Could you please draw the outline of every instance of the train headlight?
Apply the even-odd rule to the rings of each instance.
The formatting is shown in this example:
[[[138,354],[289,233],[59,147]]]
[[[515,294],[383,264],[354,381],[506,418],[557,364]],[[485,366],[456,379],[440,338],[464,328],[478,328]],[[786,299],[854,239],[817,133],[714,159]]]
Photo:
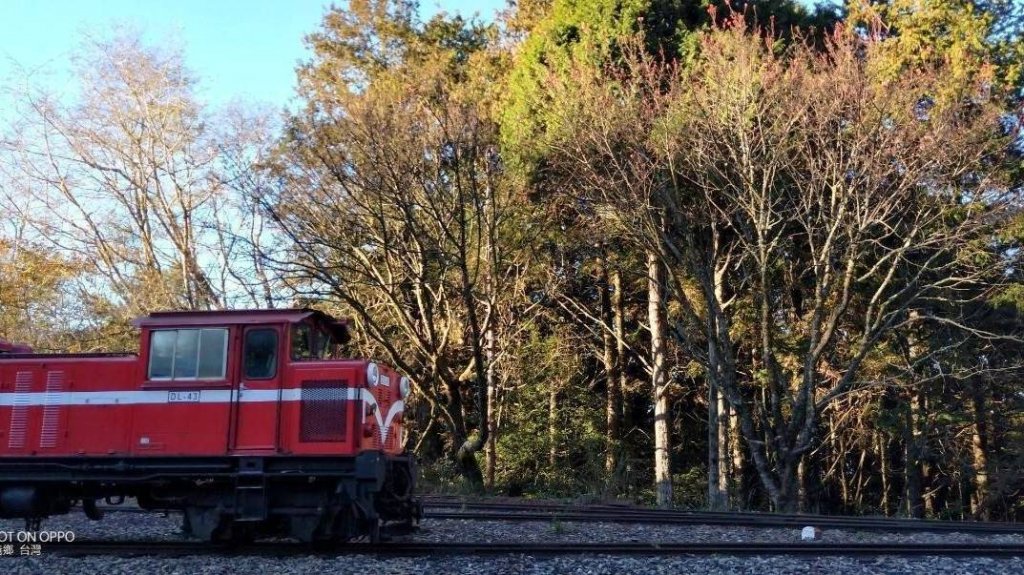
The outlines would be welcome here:
[[[411,391],[411,383],[408,377],[403,376],[400,381],[400,395],[403,400],[407,398]]]
[[[366,371],[367,383],[371,386],[378,386],[380,379],[380,373],[379,368],[376,363],[370,362],[367,366]]]

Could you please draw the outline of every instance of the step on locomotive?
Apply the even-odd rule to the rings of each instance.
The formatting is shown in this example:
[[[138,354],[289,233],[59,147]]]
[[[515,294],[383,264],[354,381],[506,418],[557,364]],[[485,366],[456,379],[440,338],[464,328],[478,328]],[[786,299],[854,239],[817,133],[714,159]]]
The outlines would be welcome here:
[[[364,537],[377,542],[383,529],[411,529],[423,513],[414,495],[416,471],[413,457],[404,451],[403,408],[411,389],[408,378],[388,367],[369,360],[342,357],[349,335],[347,324],[313,309],[154,313],[133,322],[141,330],[138,354],[41,354],[0,340],[0,518],[23,518],[37,529],[41,519],[79,507],[92,519],[102,518],[101,500],[113,505],[133,497],[143,509],[181,511],[186,534],[215,541],[244,540],[265,536],[289,536],[304,541],[344,541]]]

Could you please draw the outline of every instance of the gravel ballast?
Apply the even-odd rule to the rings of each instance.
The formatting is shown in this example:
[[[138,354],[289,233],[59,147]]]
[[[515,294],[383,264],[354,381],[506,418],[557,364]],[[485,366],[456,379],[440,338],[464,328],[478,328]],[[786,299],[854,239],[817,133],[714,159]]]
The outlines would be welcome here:
[[[283,574],[467,574],[630,574],[749,573],[754,574],[873,573],[971,574],[1024,572],[1024,558],[912,557],[795,557],[773,556],[749,557],[714,556],[706,557],[631,557],[597,556],[533,557],[520,555],[476,557],[393,557],[312,555],[281,558],[255,556],[133,557],[94,556],[74,558],[48,554],[44,544],[38,557],[0,556],[0,573],[13,575],[32,574],[200,574],[255,573],[262,575]],[[539,521],[520,522],[426,519],[420,532],[408,538],[416,542],[500,542],[504,543],[557,542],[799,542],[800,530],[772,528]],[[169,541],[180,540],[180,516],[139,513],[110,513],[100,522],[89,521],[80,512],[45,520],[43,530],[71,530],[78,540],[137,540]],[[960,533],[890,533],[823,530],[819,540],[826,543],[912,542],[919,543],[1024,543],[1024,535],[1011,534],[983,535]],[[24,527],[21,521],[0,520],[0,531],[19,531]]]

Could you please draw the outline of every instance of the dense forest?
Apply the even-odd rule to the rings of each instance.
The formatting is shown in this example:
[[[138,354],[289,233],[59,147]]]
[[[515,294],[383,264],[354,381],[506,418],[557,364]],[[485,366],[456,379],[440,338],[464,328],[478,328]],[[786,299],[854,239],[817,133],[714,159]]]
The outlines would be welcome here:
[[[1024,517],[1024,302],[1021,107],[1024,85],[1024,5],[1012,0],[860,0],[812,9],[790,0],[519,0],[491,22],[442,14],[423,21],[416,0],[350,0],[330,9],[306,39],[312,57],[295,71],[298,105],[284,112],[243,105],[215,109],[204,104],[178,47],[147,45],[137,34],[85,39],[74,60],[76,88],[70,97],[28,84],[8,87],[11,121],[0,130],[0,336],[44,350],[83,351],[134,349],[131,319],[153,310],[312,306],[351,319],[356,335],[351,352],[393,364],[413,380],[407,447],[419,456],[427,488],[542,495],[620,497],[670,506],[996,519]]]

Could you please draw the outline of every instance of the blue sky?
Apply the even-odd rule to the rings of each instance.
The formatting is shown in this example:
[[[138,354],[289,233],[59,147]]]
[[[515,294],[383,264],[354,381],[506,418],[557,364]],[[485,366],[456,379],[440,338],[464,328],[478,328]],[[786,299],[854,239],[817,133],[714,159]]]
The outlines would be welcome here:
[[[20,78],[20,69],[34,71],[35,80],[57,82],[65,76],[70,58],[84,32],[102,37],[115,25],[125,25],[143,32],[150,42],[158,43],[168,39],[179,41],[185,50],[186,64],[200,79],[200,95],[211,104],[220,105],[236,99],[265,103],[276,107],[286,105],[292,94],[295,64],[307,56],[302,40],[305,35],[316,30],[330,0],[0,0],[0,82]],[[488,16],[504,6],[504,0],[426,0],[421,3],[424,16],[442,10],[468,16],[477,13]]]
[[[302,41],[305,35],[316,30],[330,1],[318,0],[0,0],[0,83],[21,79],[21,69],[33,72],[31,81],[58,87],[67,79],[68,61],[85,32],[103,38],[114,25],[124,25],[142,31],[149,42],[159,44],[170,39],[184,47],[186,63],[199,79],[199,97],[216,106],[236,100],[266,104],[275,107],[286,106],[292,96],[295,64],[308,56]],[[421,0],[421,11],[425,17],[441,10],[466,16],[477,14],[487,18],[505,6],[505,0]],[[0,98],[0,119],[4,114],[4,102]],[[814,0],[800,0],[809,4]]]

